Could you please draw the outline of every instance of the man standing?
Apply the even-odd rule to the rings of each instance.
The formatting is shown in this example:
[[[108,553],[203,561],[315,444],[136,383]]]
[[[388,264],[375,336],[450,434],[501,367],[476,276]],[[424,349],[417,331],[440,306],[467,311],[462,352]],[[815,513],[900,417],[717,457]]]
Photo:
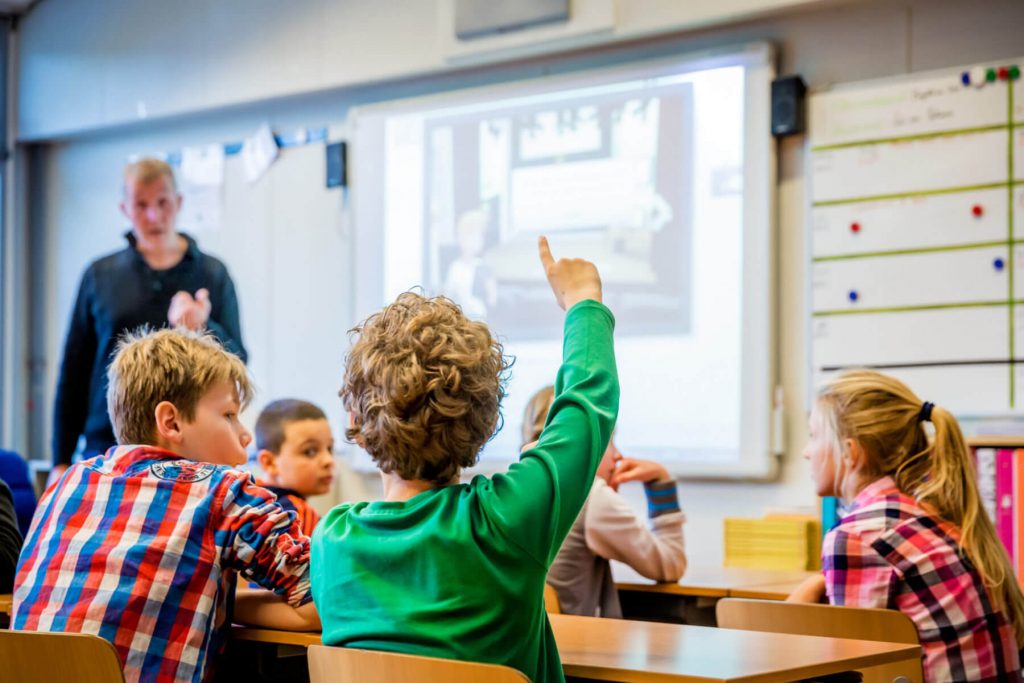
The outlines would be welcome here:
[[[161,160],[146,158],[130,164],[124,170],[124,191],[120,209],[131,222],[126,248],[92,262],[82,277],[68,331],[56,394],[51,481],[69,466],[80,435],[85,434],[85,458],[103,452],[116,442],[106,408],[107,368],[121,333],[146,325],[151,327],[184,326],[194,330],[207,329],[244,361],[247,357],[241,336],[238,305],[234,285],[222,261],[201,252],[193,238],[176,231],[176,218],[182,203],[171,167]]]

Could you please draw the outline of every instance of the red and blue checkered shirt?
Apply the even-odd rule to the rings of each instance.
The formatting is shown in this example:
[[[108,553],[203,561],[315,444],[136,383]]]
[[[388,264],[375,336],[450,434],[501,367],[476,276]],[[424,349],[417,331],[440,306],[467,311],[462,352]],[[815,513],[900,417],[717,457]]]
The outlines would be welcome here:
[[[309,543],[293,513],[285,511],[270,492],[256,485],[249,474],[228,467],[182,459],[175,454],[149,446],[122,446],[71,467],[41,498],[20,558],[14,593],[12,629],[93,633],[110,641],[117,648],[128,681],[203,681],[210,655],[219,646],[218,628],[226,618],[227,591],[235,572],[285,597],[295,607],[311,600],[309,577]]]
[[[825,536],[822,559],[827,591],[831,604],[861,607],[897,609],[909,616],[916,625],[922,645],[925,681],[991,681],[1020,680],[1020,658],[1014,634],[1004,615],[995,609],[981,577],[959,546],[959,529],[929,513],[916,501],[899,490],[892,479],[887,476],[867,486],[855,498],[839,525]]]

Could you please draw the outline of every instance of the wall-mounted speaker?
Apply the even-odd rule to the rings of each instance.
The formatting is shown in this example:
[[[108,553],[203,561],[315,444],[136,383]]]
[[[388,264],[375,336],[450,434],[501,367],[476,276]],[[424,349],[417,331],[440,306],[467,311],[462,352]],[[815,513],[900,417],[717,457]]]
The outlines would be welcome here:
[[[346,187],[348,183],[347,172],[347,144],[343,141],[326,145],[326,185],[328,188],[339,187]]]
[[[805,106],[805,99],[806,87],[800,75],[793,75],[776,79],[771,84],[771,134],[777,137],[803,133],[806,125]]]

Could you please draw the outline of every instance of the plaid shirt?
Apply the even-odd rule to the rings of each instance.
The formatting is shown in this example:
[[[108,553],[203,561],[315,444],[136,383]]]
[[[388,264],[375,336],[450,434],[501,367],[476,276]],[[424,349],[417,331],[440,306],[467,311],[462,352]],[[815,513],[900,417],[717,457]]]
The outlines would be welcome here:
[[[294,516],[275,503],[273,494],[255,485],[249,474],[227,467],[192,461],[154,447],[126,445],[71,467],[40,501],[19,561],[11,628],[21,630],[95,633],[113,643],[122,661],[127,681],[201,681],[208,666],[208,652],[218,649],[218,627],[226,617],[227,588],[236,571],[285,597],[295,607],[311,600],[309,577],[309,542]]]
[[[258,479],[257,484],[275,494],[278,502],[285,510],[294,511],[303,533],[308,536],[312,536],[314,530],[320,518],[319,514],[315,508],[308,502],[304,496],[289,488],[274,486]]]
[[[857,496],[837,527],[826,535],[823,547],[823,566],[830,603],[860,607],[897,609],[908,615],[917,627],[924,653],[925,681],[991,681],[1020,680],[1019,652],[1012,629],[1002,614],[995,610],[980,575],[959,548],[959,529],[924,510],[915,500],[897,489],[892,479],[887,476],[867,486]]]

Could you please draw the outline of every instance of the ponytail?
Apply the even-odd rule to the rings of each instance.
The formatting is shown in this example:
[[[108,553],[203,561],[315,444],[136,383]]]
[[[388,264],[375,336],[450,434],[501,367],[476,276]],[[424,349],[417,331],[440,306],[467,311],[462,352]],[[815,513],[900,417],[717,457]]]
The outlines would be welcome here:
[[[877,476],[890,476],[900,490],[960,529],[960,548],[980,574],[994,604],[1012,626],[1018,643],[1024,642],[1024,596],[1012,569],[1006,550],[998,538],[992,521],[982,506],[968,447],[955,418],[943,408],[922,402],[904,383],[873,371],[852,371],[842,374],[825,387],[819,395],[819,404],[833,433],[839,458],[846,438],[858,442],[865,451],[867,472]],[[930,440],[924,423],[929,420],[935,428]]]

